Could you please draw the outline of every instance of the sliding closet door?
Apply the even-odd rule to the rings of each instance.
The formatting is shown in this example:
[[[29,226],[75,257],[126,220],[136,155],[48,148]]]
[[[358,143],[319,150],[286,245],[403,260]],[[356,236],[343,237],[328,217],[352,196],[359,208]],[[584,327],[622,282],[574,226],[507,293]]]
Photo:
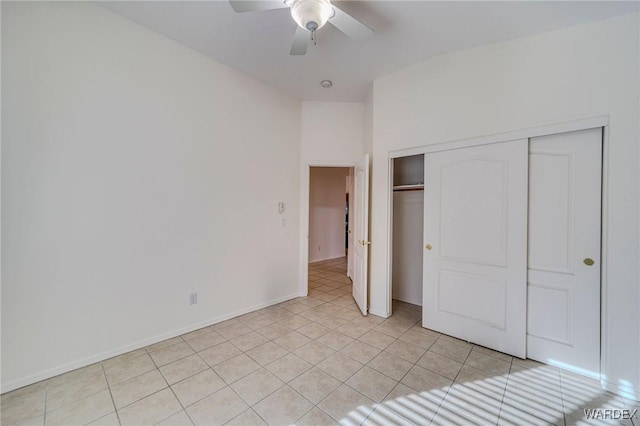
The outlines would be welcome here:
[[[529,256],[528,289],[528,357],[597,378],[600,372],[600,274],[602,129],[586,130],[534,138],[530,142]]]
[[[519,140],[430,153],[425,156],[425,188],[423,326],[503,352],[524,358],[526,354],[527,193],[528,140]]]

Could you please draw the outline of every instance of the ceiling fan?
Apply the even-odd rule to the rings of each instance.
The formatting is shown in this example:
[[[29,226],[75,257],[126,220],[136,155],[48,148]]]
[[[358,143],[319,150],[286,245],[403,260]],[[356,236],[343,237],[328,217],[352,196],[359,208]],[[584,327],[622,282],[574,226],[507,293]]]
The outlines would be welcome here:
[[[321,28],[328,22],[354,40],[364,42],[373,36],[374,31],[342,10],[331,4],[329,0],[228,0],[235,12],[239,13],[277,9],[290,8],[292,17],[298,25],[290,52],[291,55],[306,55],[308,40],[314,40],[316,31]]]

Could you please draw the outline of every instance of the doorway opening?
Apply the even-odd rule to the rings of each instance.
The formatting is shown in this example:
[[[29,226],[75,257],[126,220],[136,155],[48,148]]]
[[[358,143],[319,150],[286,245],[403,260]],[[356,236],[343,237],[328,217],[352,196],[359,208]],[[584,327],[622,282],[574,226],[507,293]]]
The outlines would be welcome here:
[[[422,306],[423,272],[423,252],[422,248],[423,238],[424,196],[424,154],[393,158],[391,165],[393,169],[392,214],[392,251],[391,278],[392,312],[407,305]]]
[[[311,166],[309,177],[309,200],[308,219],[309,223],[308,244],[308,255],[309,271],[313,271],[312,265],[331,265],[335,272],[344,276],[350,276],[349,259],[350,249],[353,245],[353,239],[351,229],[352,223],[349,206],[350,196],[353,190],[353,167],[321,167]],[[334,270],[340,267],[340,271]]]

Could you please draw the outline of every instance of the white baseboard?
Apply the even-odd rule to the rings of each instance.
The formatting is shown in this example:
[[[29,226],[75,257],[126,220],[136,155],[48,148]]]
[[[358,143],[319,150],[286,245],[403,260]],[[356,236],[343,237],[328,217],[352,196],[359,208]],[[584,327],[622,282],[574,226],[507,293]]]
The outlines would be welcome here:
[[[300,296],[299,292],[255,305],[251,307],[245,308],[185,327],[114,349],[97,354],[53,368],[46,370],[6,383],[0,384],[0,393],[4,393],[80,368],[138,349],[193,331],[251,312],[296,298]]]
[[[613,383],[606,380],[602,378],[601,384],[605,390],[621,396],[627,399],[631,399],[636,401],[640,401],[640,391],[629,384],[625,384],[618,382]]]
[[[392,299],[407,303],[414,305],[421,306],[423,302],[421,298],[419,300],[418,298],[406,297],[403,295],[392,295]]]
[[[389,318],[389,313],[385,311],[380,311],[373,309],[369,309],[369,313],[376,316],[384,318]]]
[[[331,255],[329,256],[316,259],[309,259],[308,262],[310,264],[322,262],[330,260],[339,259],[347,256],[343,255],[337,256],[333,255]]]

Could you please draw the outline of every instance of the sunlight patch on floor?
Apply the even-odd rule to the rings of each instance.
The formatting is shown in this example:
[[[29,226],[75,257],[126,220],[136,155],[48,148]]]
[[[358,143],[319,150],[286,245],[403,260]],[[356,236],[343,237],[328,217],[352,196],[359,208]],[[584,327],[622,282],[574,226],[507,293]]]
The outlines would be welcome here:
[[[595,380],[548,366],[526,367],[513,363],[510,374],[487,376],[486,378],[459,383],[455,382],[451,386],[419,392],[408,388],[399,396],[390,394],[389,399],[370,407],[358,407],[339,421],[344,425],[362,424],[370,426],[428,424],[441,426],[477,424],[484,425],[565,425],[579,424],[600,425],[619,424],[633,426],[632,420],[616,419],[586,419],[585,409],[629,410],[623,398],[606,392]],[[373,410],[363,423],[363,412]]]

